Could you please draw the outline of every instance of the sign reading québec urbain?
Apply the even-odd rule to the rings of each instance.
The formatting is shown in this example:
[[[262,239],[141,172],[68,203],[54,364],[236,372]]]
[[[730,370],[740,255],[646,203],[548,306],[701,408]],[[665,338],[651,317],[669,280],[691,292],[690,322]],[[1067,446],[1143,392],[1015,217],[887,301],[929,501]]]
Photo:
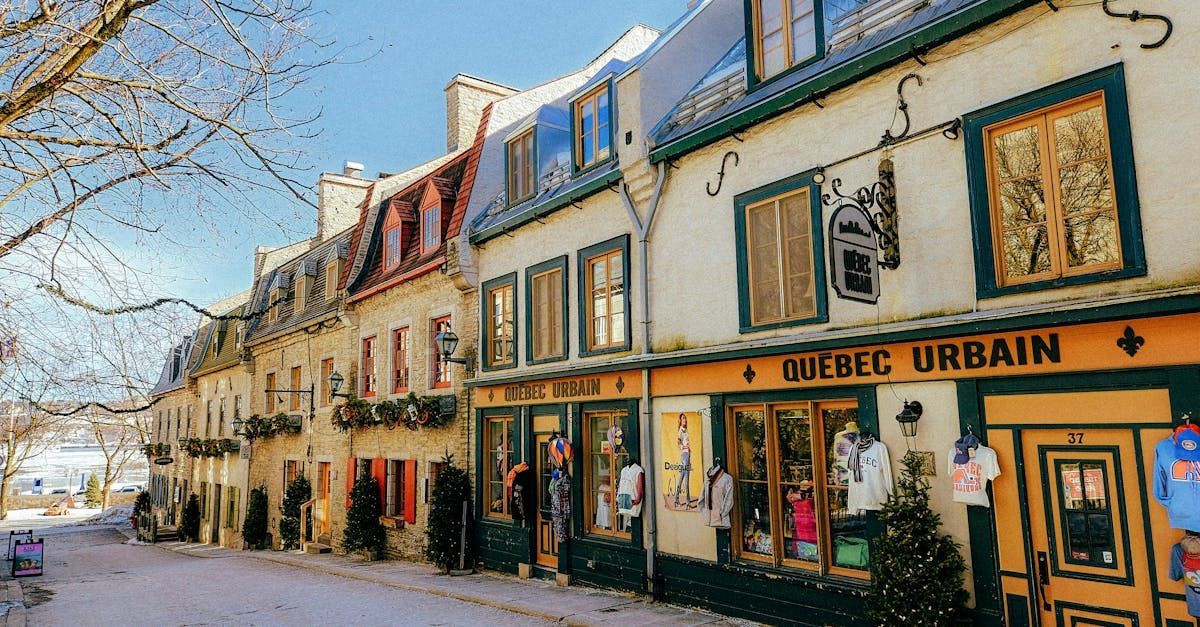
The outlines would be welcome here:
[[[859,208],[849,205],[842,205],[835,210],[830,221],[830,258],[832,281],[835,291],[840,298],[872,304],[876,303],[880,294],[878,261],[876,243],[870,218]]]

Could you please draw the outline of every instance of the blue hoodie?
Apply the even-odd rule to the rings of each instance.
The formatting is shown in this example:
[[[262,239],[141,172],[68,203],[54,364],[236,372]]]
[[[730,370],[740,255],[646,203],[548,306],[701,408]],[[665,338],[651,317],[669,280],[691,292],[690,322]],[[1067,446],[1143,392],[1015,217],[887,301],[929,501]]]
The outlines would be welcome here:
[[[1155,451],[1154,481],[1153,490],[1155,498],[1167,508],[1171,528],[1200,531],[1200,461],[1179,460],[1176,450],[1176,445],[1173,439],[1169,437],[1156,444]]]

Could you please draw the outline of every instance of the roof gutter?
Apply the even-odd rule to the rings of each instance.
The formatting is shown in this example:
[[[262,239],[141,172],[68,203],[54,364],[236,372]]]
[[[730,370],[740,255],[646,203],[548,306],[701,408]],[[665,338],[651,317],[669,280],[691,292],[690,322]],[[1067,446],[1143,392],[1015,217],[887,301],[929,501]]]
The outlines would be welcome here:
[[[959,11],[835,68],[796,85],[746,109],[708,126],[702,127],[651,150],[650,159],[652,163],[674,159],[718,141],[787,111],[826,96],[829,92],[846,87],[989,24],[1044,0],[982,0],[972,7]]]

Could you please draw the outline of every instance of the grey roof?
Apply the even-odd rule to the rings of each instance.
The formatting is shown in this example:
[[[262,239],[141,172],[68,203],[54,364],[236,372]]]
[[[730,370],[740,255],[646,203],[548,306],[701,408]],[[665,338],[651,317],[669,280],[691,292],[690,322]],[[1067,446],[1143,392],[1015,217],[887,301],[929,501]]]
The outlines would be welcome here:
[[[201,329],[197,329],[183,338],[181,342],[175,345],[168,354],[158,381],[150,392],[150,396],[157,396],[183,387],[192,357],[193,348],[196,344]]]
[[[327,263],[318,263],[316,269],[315,280],[309,282],[304,310],[298,312],[294,311],[296,300],[293,288],[289,289],[285,300],[278,305],[278,316],[275,322],[269,322],[267,314],[271,291],[281,287],[288,288],[287,277],[294,275],[301,266],[311,262],[323,261],[339,254],[345,255],[337,251],[347,250],[353,233],[353,228],[344,231],[297,257],[282,264],[277,268],[262,276],[256,285],[249,306],[252,312],[262,312],[250,322],[246,332],[245,344],[249,344],[275,334],[296,329],[311,321],[325,318],[338,310],[338,299],[325,295]]]
[[[805,83],[842,66],[852,63],[883,45],[917,31],[967,7],[983,3],[989,0],[940,0],[917,9],[911,14],[867,34],[860,39],[839,44],[831,49],[819,60],[748,92],[745,78],[746,48],[744,39],[727,52],[656,127],[651,133],[656,149],[701,129],[736,115],[742,111],[793,89],[803,90]]]
[[[493,199],[471,223],[471,234],[473,238],[491,229],[498,228],[505,231],[547,214],[561,207],[564,200],[568,203],[572,192],[590,188],[598,181],[606,178],[615,172],[620,173],[618,165],[614,159],[606,164],[589,171],[575,178],[569,178],[570,162],[564,164],[563,169],[556,170],[543,177],[543,182],[551,182],[549,187],[543,187],[537,195],[517,205],[508,207],[503,193]]]

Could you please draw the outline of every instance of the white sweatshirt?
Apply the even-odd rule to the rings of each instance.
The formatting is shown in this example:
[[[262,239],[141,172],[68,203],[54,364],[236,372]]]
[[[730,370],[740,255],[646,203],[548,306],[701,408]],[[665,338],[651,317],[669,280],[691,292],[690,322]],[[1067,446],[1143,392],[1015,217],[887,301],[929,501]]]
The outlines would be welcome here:
[[[862,480],[856,482],[852,468],[850,473],[847,502],[847,510],[856,514],[864,510],[880,510],[893,490],[893,480],[891,472],[889,455],[886,446],[881,442],[875,441],[869,448],[859,453],[858,458],[861,465]]]

